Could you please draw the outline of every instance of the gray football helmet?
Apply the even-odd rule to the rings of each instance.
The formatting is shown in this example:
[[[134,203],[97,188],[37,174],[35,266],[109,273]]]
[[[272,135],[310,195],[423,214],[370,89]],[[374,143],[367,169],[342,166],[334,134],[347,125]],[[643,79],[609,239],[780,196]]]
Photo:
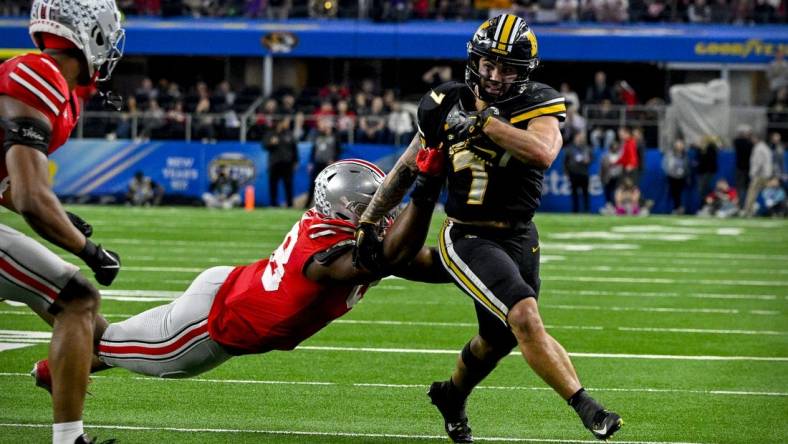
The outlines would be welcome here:
[[[323,215],[348,221],[357,226],[361,215],[363,214],[379,186],[383,183],[385,175],[378,167],[368,161],[357,159],[349,159],[336,162],[326,167],[316,178],[314,191],[315,209]],[[391,213],[381,222],[381,229],[385,230],[393,220],[395,214]]]
[[[101,81],[109,79],[116,64],[122,57],[125,39],[125,32],[121,26],[121,15],[114,0],[34,0],[32,4],[29,32],[38,49],[43,49],[43,40],[40,36],[41,33],[53,34],[71,41],[84,55],[89,71],[89,77]]]

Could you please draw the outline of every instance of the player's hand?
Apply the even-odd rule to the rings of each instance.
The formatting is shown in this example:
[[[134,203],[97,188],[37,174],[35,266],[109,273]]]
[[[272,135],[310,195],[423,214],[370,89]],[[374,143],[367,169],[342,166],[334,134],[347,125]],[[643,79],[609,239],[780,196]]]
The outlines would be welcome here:
[[[111,284],[119,272],[121,263],[118,254],[112,251],[104,249],[101,245],[96,245],[88,239],[84,248],[78,255],[91,269],[97,282],[103,285],[107,286]]]
[[[375,224],[368,222],[361,222],[355,232],[355,246],[353,252],[353,265],[357,268],[364,268],[371,271],[375,271],[379,268],[380,254],[382,251],[382,242],[378,237],[376,232],[377,228]]]
[[[446,160],[447,155],[441,144],[438,148],[421,148],[417,154],[416,163],[420,174],[431,176],[442,176],[445,168]]]
[[[488,124],[491,119],[500,117],[500,110],[495,107],[488,107],[481,111],[477,112],[469,112],[453,109],[446,118],[447,130],[447,140],[452,144],[473,139],[482,135],[484,127]]]
[[[72,212],[66,211],[66,215],[70,221],[74,226],[79,231],[87,238],[91,236],[93,232],[92,226],[80,217]]]

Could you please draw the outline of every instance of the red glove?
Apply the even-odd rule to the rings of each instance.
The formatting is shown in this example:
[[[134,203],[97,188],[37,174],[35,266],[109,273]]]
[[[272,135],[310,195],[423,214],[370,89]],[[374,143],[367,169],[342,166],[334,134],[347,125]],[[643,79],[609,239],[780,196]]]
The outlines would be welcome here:
[[[446,152],[442,148],[442,144],[437,148],[421,148],[418,153],[416,159],[416,163],[420,174],[431,176],[442,176],[444,171],[446,160]]]

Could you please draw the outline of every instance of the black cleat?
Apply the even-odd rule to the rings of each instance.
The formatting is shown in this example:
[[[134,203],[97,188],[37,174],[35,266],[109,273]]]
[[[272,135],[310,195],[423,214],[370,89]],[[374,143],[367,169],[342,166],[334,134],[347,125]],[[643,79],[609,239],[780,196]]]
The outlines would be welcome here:
[[[110,439],[103,441],[98,441],[97,438],[91,439],[87,434],[83,434],[75,440],[74,444],[117,444],[118,441],[114,439]]]
[[[606,440],[609,438],[623,426],[623,419],[616,413],[605,410],[601,410],[595,414],[593,422],[589,429],[596,438],[602,440]]]
[[[436,406],[444,420],[444,427],[447,434],[454,443],[473,443],[472,431],[468,425],[468,419],[465,410],[465,401],[459,402],[453,402],[449,396],[449,381],[433,382],[427,394],[431,399],[432,404]]]

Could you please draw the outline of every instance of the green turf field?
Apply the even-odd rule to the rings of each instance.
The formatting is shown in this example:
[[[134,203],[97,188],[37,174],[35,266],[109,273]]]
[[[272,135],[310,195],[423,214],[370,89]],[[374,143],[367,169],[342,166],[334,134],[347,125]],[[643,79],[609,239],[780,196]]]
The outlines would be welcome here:
[[[728,220],[664,217],[626,219],[591,216],[538,215],[542,253],[541,311],[549,331],[570,351],[583,383],[595,396],[624,417],[625,425],[612,441],[635,443],[788,443],[788,222],[775,220]],[[476,332],[472,301],[451,285],[425,285],[389,278],[368,292],[361,304],[293,351],[237,358],[194,380],[163,380],[139,377],[118,368],[94,376],[84,416],[88,431],[101,437],[117,437],[124,443],[421,443],[445,441],[441,419],[424,394],[430,382],[448,377],[460,348]],[[103,313],[113,322],[175,298],[203,268],[246,263],[268,256],[301,213],[281,210],[211,212],[203,209],[137,209],[117,207],[71,207],[95,227],[95,239],[121,254],[124,268],[112,287],[104,291]],[[508,357],[469,399],[468,412],[478,442],[595,442],[571,409],[532,373],[519,355]],[[0,303],[0,362],[0,443],[47,442],[50,438],[51,401],[47,393],[34,387],[27,373],[35,361],[46,356],[48,327],[26,308]],[[18,216],[0,212],[1,223],[29,232]],[[428,242],[434,244],[442,215],[436,215]]]

